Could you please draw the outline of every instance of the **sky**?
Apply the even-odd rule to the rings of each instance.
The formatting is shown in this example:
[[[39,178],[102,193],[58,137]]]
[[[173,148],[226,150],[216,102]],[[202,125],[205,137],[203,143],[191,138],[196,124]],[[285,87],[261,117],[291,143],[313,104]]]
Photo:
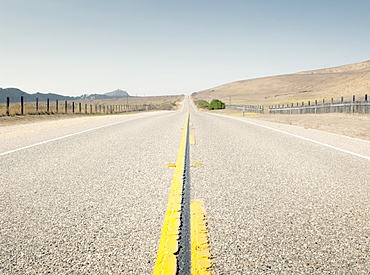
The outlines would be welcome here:
[[[234,81],[284,74],[356,63],[370,60],[370,0],[364,0],[203,0],[152,0],[0,0],[0,88],[14,87],[30,93],[56,93],[64,95],[74,95],[104,93],[119,89],[125,90],[132,95],[154,95],[189,94]]]

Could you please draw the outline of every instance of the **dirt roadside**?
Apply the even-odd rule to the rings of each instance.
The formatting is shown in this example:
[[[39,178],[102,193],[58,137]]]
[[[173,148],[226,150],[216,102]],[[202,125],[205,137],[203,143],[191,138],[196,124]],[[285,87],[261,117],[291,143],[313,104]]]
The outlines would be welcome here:
[[[365,140],[370,140],[370,115],[337,113],[321,114],[301,114],[297,115],[267,114],[255,114],[247,113],[245,117],[274,122],[299,126],[306,128],[319,130]],[[242,116],[242,112],[237,110],[216,110],[211,112],[234,116]]]
[[[35,123],[38,122],[49,121],[65,119],[87,117],[90,115],[78,114],[54,114],[52,115],[33,115],[5,116],[1,116],[0,119],[0,127],[7,126],[23,124]]]

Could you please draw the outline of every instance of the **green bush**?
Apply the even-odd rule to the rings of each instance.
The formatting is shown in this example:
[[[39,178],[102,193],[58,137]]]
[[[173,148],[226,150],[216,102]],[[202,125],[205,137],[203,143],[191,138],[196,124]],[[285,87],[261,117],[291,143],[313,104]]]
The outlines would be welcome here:
[[[224,103],[221,101],[217,99],[213,99],[209,105],[208,108],[210,110],[221,109],[225,109],[225,103]]]
[[[163,103],[161,103],[157,108],[161,110],[173,110],[173,106],[174,108],[173,104],[165,102]]]
[[[209,104],[207,101],[203,100],[199,100],[195,102],[196,106],[199,108],[208,108]]]

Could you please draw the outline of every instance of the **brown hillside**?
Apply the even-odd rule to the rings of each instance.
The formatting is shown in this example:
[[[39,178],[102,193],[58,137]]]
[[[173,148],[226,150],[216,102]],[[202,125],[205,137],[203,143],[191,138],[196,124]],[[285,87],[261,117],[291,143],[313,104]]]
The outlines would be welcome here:
[[[335,100],[339,100],[342,95],[348,101],[355,95],[359,99],[363,99],[365,94],[370,94],[370,61],[336,67],[284,75],[239,81],[226,84],[192,94],[197,99],[203,99],[208,101],[214,99],[219,99],[229,104],[231,99],[231,104],[251,104],[266,105],[298,102],[312,100],[310,101],[334,98]]]

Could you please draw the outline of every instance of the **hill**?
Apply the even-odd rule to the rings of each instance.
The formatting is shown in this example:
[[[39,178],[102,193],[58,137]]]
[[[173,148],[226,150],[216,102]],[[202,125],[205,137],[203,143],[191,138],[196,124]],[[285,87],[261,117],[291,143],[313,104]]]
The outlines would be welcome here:
[[[264,105],[288,103],[327,98],[332,98],[339,99],[342,95],[349,100],[354,95],[362,99],[365,94],[370,94],[370,61],[336,67],[302,72],[291,74],[260,78],[240,81],[229,83],[192,94],[198,99],[211,100],[215,98],[219,99],[227,103],[231,102],[233,104],[253,104]]]
[[[127,92],[119,89],[117,89],[117,90],[103,94],[105,95],[116,98],[128,97],[130,95]]]

